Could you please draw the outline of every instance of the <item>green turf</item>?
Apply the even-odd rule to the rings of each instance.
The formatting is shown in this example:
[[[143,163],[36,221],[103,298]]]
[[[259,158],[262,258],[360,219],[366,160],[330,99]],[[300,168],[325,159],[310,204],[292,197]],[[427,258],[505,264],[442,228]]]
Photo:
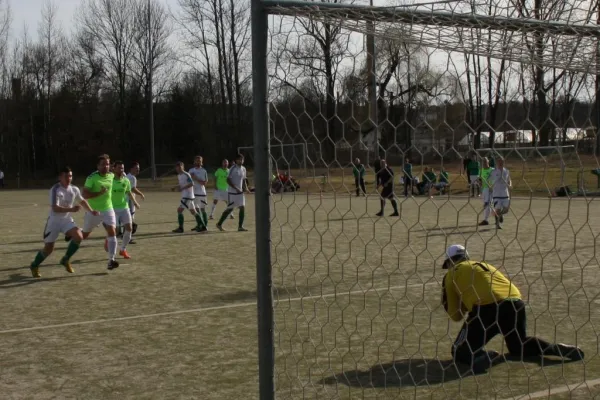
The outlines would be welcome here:
[[[401,202],[402,218],[372,218],[378,207],[378,200],[331,194],[323,195],[274,195],[272,232],[276,327],[276,379],[278,398],[505,398],[600,378],[598,351],[600,272],[595,256],[600,219],[597,201],[571,200],[514,199],[503,231],[475,228],[481,200],[462,197],[409,198]],[[217,232],[212,221],[210,234],[169,234],[176,225],[177,193],[149,193],[136,217],[139,226],[138,243],[129,247],[132,259],[116,271],[107,271],[100,230],[74,256],[75,275],[68,274],[57,264],[67,245],[59,240],[56,251],[41,268],[42,280],[29,279],[28,265],[41,245],[41,236],[47,213],[47,191],[0,192],[1,245],[0,289],[5,311],[0,322],[0,347],[4,348],[0,392],[16,398],[188,399],[257,399],[256,277],[253,196],[248,196],[247,233],[236,233],[237,220],[228,220],[224,226],[232,232]],[[586,350],[587,361],[543,366],[512,361],[494,367],[489,374],[473,377],[451,365],[449,349],[460,325],[449,322],[440,305],[441,258],[446,244],[466,241],[473,256],[482,257],[502,268],[520,287],[529,305],[529,331],[551,340],[578,343]],[[598,386],[574,391],[571,398],[587,399],[599,394]],[[503,352],[501,341],[496,338],[489,347]],[[186,232],[194,226],[192,216],[186,216]]]

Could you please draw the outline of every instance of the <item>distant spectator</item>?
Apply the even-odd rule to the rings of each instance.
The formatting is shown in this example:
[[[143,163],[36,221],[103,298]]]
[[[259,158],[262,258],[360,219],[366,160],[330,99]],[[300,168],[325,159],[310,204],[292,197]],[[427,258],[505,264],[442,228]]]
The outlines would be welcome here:
[[[438,176],[438,181],[439,182],[434,185],[435,189],[439,191],[440,193],[444,193],[444,192],[449,185],[449,175],[447,171],[443,168],[442,168]]]
[[[477,156],[473,153],[472,157],[467,166],[468,173],[469,185],[471,197],[475,197],[475,195],[480,196],[479,174],[480,172],[480,164],[477,160]]]
[[[430,167],[425,167],[423,172],[422,179],[418,186],[419,194],[429,194],[431,189],[436,182],[437,177],[433,169],[429,168]]]
[[[1,169],[0,172],[0,188],[4,188],[5,187],[4,182],[4,173]]]
[[[356,194],[357,197],[361,195],[365,196],[366,192],[364,177],[366,172],[365,166],[361,162],[359,158],[356,158],[353,165],[353,175],[355,180]]]
[[[410,192],[412,196],[413,190],[414,179],[412,171],[412,165],[409,158],[406,158],[403,168],[404,176],[404,196],[408,198],[409,188],[410,186]]]

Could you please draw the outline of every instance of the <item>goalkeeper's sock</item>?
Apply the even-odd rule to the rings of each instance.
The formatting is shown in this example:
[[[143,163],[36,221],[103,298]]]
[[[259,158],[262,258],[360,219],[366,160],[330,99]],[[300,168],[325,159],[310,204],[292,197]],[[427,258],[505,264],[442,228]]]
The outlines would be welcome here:
[[[223,213],[218,222],[217,225],[221,226],[223,223],[227,218],[233,211],[233,209],[231,208],[227,208]]]
[[[178,213],[178,222],[179,228],[183,229],[184,223],[184,217],[182,213]]]
[[[239,212],[239,228],[243,228],[244,221],[245,215],[245,207],[240,207]]]
[[[380,212],[383,213],[385,208],[386,200],[380,200],[380,204],[381,210]]]
[[[205,226],[204,222],[199,212],[195,214],[195,219],[197,223],[197,227],[200,228],[206,227]]]
[[[202,208],[201,211],[201,216],[204,223],[204,226],[207,227],[208,225],[208,217],[205,208]]]
[[[76,240],[71,240],[67,248],[66,253],[63,259],[68,260],[78,251],[80,247],[80,243],[75,241]]]
[[[31,265],[32,268],[40,267],[38,266],[44,261],[47,256],[47,255],[42,252],[44,251],[38,251],[34,260]]]

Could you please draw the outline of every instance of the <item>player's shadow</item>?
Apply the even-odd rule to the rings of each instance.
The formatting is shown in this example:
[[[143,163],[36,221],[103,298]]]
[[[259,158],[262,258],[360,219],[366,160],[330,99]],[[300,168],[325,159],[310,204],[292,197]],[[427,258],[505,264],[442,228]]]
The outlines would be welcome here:
[[[21,287],[26,286],[33,284],[46,282],[59,281],[68,279],[88,277],[105,276],[109,273],[103,272],[104,273],[81,274],[64,276],[58,277],[38,278],[34,278],[20,273],[16,274],[11,274],[8,279],[0,280],[0,290],[4,289],[8,289]]]
[[[457,380],[471,374],[471,370],[469,366],[465,365],[457,365],[451,360],[425,359],[403,359],[389,363],[381,364],[377,364],[367,370],[362,370],[348,371],[329,377],[323,379],[320,383],[329,385],[336,384],[341,384],[352,387],[369,388],[367,387],[380,388],[395,386],[404,387],[426,386]]]
[[[76,260],[71,262],[71,264],[76,265],[89,264],[103,261],[107,260],[104,257],[103,259],[87,260]],[[0,269],[0,272],[18,271],[21,270],[29,270],[29,266],[27,265],[25,266],[17,267],[13,267]],[[50,264],[44,264],[43,268],[44,267],[51,267],[54,265]],[[63,267],[58,264],[55,265],[61,268]]]
[[[429,386],[461,379],[474,374],[471,367],[465,364],[457,364],[452,360],[426,359],[418,359],[405,359],[383,364],[377,364],[366,370],[346,371],[323,379],[318,383],[330,385],[340,384],[352,387],[369,388]],[[572,362],[563,360],[538,357],[525,358],[515,357],[504,355],[504,357],[498,357],[492,365],[496,366],[506,362],[535,363],[544,367]]]

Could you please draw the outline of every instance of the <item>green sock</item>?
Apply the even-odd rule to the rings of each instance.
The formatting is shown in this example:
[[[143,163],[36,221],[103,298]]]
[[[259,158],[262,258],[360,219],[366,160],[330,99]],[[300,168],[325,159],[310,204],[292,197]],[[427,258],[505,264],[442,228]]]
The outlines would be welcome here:
[[[80,245],[81,244],[73,240],[72,239],[69,243],[65,256],[64,255],[63,260],[69,260],[79,249]]]
[[[240,207],[239,212],[239,228],[242,228],[244,223],[245,211],[245,207]]]
[[[31,267],[39,267],[40,264],[44,261],[47,256],[41,251],[39,251],[36,255],[35,259],[34,260],[31,265]]]
[[[197,214],[196,212],[195,217],[197,224],[198,227],[201,228],[205,227],[204,222],[202,219],[201,215],[198,212]]]
[[[184,223],[184,217],[182,213],[178,213],[178,220],[179,228],[183,229]]]
[[[223,223],[227,218],[233,211],[233,209],[231,209],[227,208],[223,213],[219,220],[217,225],[222,225]]]
[[[209,226],[208,225],[208,216],[205,210],[206,209],[201,209],[201,214],[204,224],[205,227]]]

